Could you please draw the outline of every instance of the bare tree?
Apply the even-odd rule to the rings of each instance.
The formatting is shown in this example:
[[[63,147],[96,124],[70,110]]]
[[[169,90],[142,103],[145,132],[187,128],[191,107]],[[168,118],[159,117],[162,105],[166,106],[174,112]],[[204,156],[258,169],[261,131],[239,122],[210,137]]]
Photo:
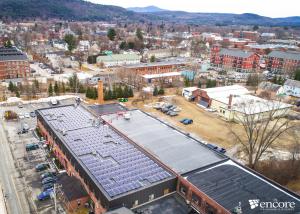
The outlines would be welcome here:
[[[241,144],[243,152],[245,153],[248,160],[248,166],[254,170],[263,155],[264,155],[268,148],[276,142],[280,136],[292,128],[295,127],[292,122],[288,119],[284,117],[288,112],[289,108],[283,108],[283,103],[276,101],[265,101],[267,102],[253,103],[251,102],[247,103],[243,103],[240,107],[241,112],[240,116],[236,116],[235,120],[242,125],[242,130],[240,131],[231,125],[230,129],[237,142]]]

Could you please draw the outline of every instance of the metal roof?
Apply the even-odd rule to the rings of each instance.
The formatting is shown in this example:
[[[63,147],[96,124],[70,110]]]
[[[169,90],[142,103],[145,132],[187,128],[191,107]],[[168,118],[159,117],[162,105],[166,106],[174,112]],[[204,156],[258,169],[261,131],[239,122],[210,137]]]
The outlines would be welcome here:
[[[180,132],[174,128],[139,110],[127,111],[130,115],[130,120],[123,119],[116,114],[106,115],[102,116],[103,119],[110,123],[140,146],[154,154],[158,159],[178,173],[186,173],[191,171],[226,159],[226,157],[214,152],[198,141]]]
[[[153,201],[132,210],[136,213],[155,214],[195,214],[199,212],[194,211],[178,193],[174,193],[174,194],[169,195]]]
[[[280,51],[273,51],[267,55],[269,56],[267,57],[282,58],[280,59],[296,60],[300,60],[300,52],[296,52]]]
[[[62,106],[54,108],[42,109],[38,111],[63,142],[66,147],[79,162],[93,179],[98,183],[105,192],[104,194],[110,198],[115,198],[152,185],[168,178],[173,177],[171,173],[167,171],[157,163],[142,152],[135,146],[109,126],[104,124],[96,118],[89,112],[81,106],[68,105],[70,106]]]
[[[300,197],[297,195],[284,189],[278,185],[261,177],[259,174],[252,172],[230,160],[223,163],[207,168],[186,175],[186,179],[214,200],[225,208],[231,211],[241,203],[242,212],[247,214],[268,213],[266,214],[282,213],[277,210],[260,210],[258,206],[256,209],[251,209],[248,200],[259,200],[263,202],[278,200],[278,202],[295,202],[296,204],[295,210],[285,211],[284,213],[296,213],[300,212]]]
[[[91,105],[87,107],[89,108],[99,116],[102,115],[106,114],[110,114],[114,113],[123,112],[128,110],[127,108],[123,106],[118,103],[111,103],[113,104],[96,105]]]
[[[134,65],[128,65],[123,67],[128,68],[141,68],[148,67],[161,66],[165,66],[178,65],[176,66],[187,64],[187,62],[185,61],[165,61],[161,62],[147,63],[136,64]]]
[[[253,56],[251,55],[255,54],[254,52],[250,51],[245,51],[238,49],[227,49],[223,48],[222,50],[221,48],[220,55],[227,55],[235,57],[247,58]]]
[[[290,87],[300,88],[300,81],[289,79],[287,79],[284,84],[286,86],[292,86]]]
[[[14,48],[9,48],[1,47],[0,50],[0,61],[23,61],[28,59],[26,55],[17,49],[13,47]]]

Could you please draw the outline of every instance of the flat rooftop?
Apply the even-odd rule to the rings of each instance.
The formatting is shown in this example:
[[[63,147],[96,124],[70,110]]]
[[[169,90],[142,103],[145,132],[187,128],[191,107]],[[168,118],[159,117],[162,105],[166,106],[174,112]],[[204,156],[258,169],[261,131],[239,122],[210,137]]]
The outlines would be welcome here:
[[[126,68],[142,68],[146,67],[163,66],[168,66],[177,65],[177,66],[186,64],[188,62],[184,61],[164,61],[162,62],[146,63],[142,63],[133,65],[123,66]]]
[[[130,113],[130,120],[126,120],[116,114],[104,115],[102,118],[119,130],[140,146],[144,148],[157,157],[158,159],[178,173],[186,173],[199,168],[225,160],[226,157],[211,150],[200,142],[180,132],[174,128],[139,110],[132,110],[127,112]]]
[[[110,200],[123,195],[151,186],[164,180],[174,176],[162,167],[156,162],[140,151],[137,147],[115,131],[109,125],[105,125],[88,111],[81,106],[70,105],[38,110],[38,112],[45,120],[70,152],[96,184],[104,195]]]
[[[90,109],[98,115],[98,116],[106,114],[110,114],[115,113],[127,111],[127,108],[123,106],[118,103],[111,103],[113,104],[96,105],[91,105],[87,107]]]
[[[248,200],[253,200],[257,199],[263,202],[278,200],[278,202],[283,202],[287,201],[296,203],[296,207],[295,210],[289,211],[285,211],[282,213],[296,213],[300,212],[300,198],[295,194],[290,192],[275,184],[270,182],[257,174],[254,173],[230,160],[211,167],[187,174],[185,178],[195,186],[229,211],[233,211],[235,207],[241,204],[242,212],[247,214],[268,213],[272,214],[281,212],[277,210],[265,211],[259,210],[259,206],[255,209],[251,209]]]
[[[164,197],[151,202],[134,209],[132,210],[136,213],[155,214],[160,214],[158,213],[165,214],[185,214],[189,213],[190,214],[195,214],[199,212],[194,211],[191,207],[187,205],[184,199],[176,193],[172,194]]]

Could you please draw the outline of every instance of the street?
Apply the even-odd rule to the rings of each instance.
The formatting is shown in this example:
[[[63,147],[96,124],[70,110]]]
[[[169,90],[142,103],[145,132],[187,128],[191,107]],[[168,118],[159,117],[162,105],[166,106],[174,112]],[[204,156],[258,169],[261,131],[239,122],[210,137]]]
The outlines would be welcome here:
[[[6,197],[7,203],[8,212],[14,214],[18,214],[31,213],[26,197],[23,190],[23,186],[21,182],[20,176],[15,167],[14,162],[5,133],[3,128],[3,122],[1,119],[0,138],[0,156],[3,158],[0,162],[0,177],[3,190]]]

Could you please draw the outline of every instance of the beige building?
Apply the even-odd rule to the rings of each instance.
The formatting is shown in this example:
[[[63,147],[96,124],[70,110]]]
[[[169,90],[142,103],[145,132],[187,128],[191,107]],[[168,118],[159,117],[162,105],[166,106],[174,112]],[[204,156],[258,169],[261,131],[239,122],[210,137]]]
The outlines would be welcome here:
[[[271,112],[276,117],[284,116],[292,106],[278,101],[272,100],[267,100],[251,95],[247,89],[241,86],[237,85],[232,86],[218,87],[217,88],[201,89],[199,97],[199,106],[209,108],[216,111],[218,115],[229,121],[242,122],[246,117],[251,115],[255,117],[255,120],[262,120],[268,117]]]

